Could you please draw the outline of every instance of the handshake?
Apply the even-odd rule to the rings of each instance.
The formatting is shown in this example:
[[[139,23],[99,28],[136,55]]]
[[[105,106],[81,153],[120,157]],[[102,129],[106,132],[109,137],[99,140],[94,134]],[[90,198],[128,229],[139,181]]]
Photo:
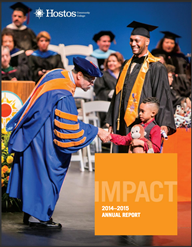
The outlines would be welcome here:
[[[101,128],[99,128],[98,135],[101,140],[101,141],[105,143],[110,141],[111,139],[110,133],[112,132],[109,132]]]

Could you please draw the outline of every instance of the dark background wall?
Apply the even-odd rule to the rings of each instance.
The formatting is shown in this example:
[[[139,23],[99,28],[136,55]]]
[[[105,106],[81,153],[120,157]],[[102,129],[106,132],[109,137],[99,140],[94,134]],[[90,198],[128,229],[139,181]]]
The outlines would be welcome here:
[[[184,54],[191,53],[191,2],[56,2],[50,1],[52,2],[22,2],[33,9],[30,13],[30,20],[28,25],[36,34],[44,30],[50,33],[51,37],[51,44],[55,44],[64,43],[65,45],[76,44],[80,44],[84,45],[93,44],[93,48],[96,49],[97,47],[96,43],[92,40],[94,34],[102,30],[110,30],[115,34],[116,46],[113,42],[111,45],[111,49],[121,52],[126,59],[132,56],[131,49],[129,45],[129,39],[132,28],[126,28],[133,20],[157,26],[159,27],[151,33],[151,39],[149,47],[149,51],[156,47],[157,43],[164,35],[159,31],[170,31],[183,37],[179,39],[179,43],[181,50]],[[1,27],[3,28],[12,22],[11,17],[12,11],[9,7],[16,2],[1,2]],[[35,15],[36,10],[40,8],[44,12],[43,17],[39,18]],[[68,15],[68,17],[59,17],[55,11],[61,11]],[[55,12],[55,17],[47,17],[47,10]],[[76,12],[76,17],[71,17],[72,13]],[[86,12],[86,14],[81,14],[81,17],[79,12]]]

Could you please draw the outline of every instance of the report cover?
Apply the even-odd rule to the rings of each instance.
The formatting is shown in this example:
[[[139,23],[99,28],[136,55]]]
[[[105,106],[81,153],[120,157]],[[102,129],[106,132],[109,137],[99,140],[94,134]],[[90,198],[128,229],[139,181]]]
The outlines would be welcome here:
[[[94,156],[91,169],[89,169],[87,151],[82,151],[83,161],[79,169],[79,161],[72,160],[68,173],[63,184],[53,216],[58,221],[62,221],[63,228],[61,232],[48,234],[42,231],[31,231],[28,226],[23,226],[23,213],[2,213],[2,245],[6,246],[8,241],[13,245],[31,244],[36,245],[41,244],[49,246],[97,246],[124,246],[128,245],[167,246],[175,245],[184,246],[191,245],[191,134],[191,128],[186,129],[183,125],[175,134],[168,136],[168,140],[165,139],[162,154],[141,154],[141,155],[98,153],[93,149]],[[114,37],[109,50],[121,52],[124,60],[130,59],[133,54],[130,45],[130,37],[132,30],[128,25],[135,21],[158,27],[150,33],[149,51],[154,50],[164,36],[164,32],[171,32],[176,34],[176,41],[179,45],[181,51],[190,66],[191,62],[191,2],[143,2],[137,1],[127,2],[112,2],[108,1],[86,2],[69,1],[55,2],[22,1],[27,7],[23,30],[30,28],[36,35],[45,30],[50,36],[49,50],[53,53],[58,53],[61,57],[64,68],[68,70],[73,69],[73,56],[88,57],[98,49],[98,44],[93,37],[101,31],[113,32]],[[2,108],[1,125],[3,130],[7,123],[22,106],[30,95],[36,83],[35,78],[19,80],[10,80],[11,84],[2,78],[1,104]],[[13,6],[16,2],[2,1],[1,6],[1,31],[9,25],[14,29],[12,22]],[[3,169],[2,180],[2,188],[8,182],[5,177],[4,170],[9,178],[8,170]],[[84,46],[85,52],[75,50],[78,45]],[[178,125],[184,121],[181,117],[177,117]],[[65,48],[72,45],[71,49],[68,54]],[[190,67],[186,67],[188,74],[190,79]],[[6,161],[2,159],[2,167]],[[35,47],[32,52],[37,51]],[[20,74],[25,74],[26,70]]]

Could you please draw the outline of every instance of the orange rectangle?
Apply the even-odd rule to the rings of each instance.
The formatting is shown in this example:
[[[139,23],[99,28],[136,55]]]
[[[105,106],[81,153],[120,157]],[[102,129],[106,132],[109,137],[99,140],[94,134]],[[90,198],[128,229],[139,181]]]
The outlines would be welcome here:
[[[182,202],[191,201],[191,128],[188,129],[184,128],[177,128],[177,132],[175,134],[168,136],[168,139],[164,141],[163,148],[163,153],[177,153],[178,161],[178,194],[177,201],[179,202],[184,201]]]
[[[122,154],[118,153],[111,154],[95,154],[95,235],[177,235],[177,154]]]

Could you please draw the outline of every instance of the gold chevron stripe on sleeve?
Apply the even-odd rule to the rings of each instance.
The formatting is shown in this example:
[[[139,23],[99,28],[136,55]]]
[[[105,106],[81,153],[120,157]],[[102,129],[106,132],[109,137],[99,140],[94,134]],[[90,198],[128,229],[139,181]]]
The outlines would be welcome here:
[[[67,133],[62,133],[58,131],[55,129],[54,130],[54,134],[58,137],[62,139],[75,139],[80,137],[83,136],[84,132],[84,130],[79,131],[81,132],[76,133],[72,133],[68,134],[69,133],[65,134]]]
[[[79,128],[79,124],[66,124],[59,121],[55,119],[54,118],[54,122],[55,126],[56,126],[62,129],[71,130],[78,130]]]
[[[55,111],[55,115],[60,117],[66,119],[70,120],[75,121],[77,122],[78,120],[78,116],[76,115],[63,112],[57,109]]]
[[[55,139],[53,140],[56,145],[60,147],[68,148],[69,147],[78,146],[83,143],[85,142],[86,138],[85,136],[84,138],[79,141],[75,142],[74,141],[72,142],[61,142]]]

